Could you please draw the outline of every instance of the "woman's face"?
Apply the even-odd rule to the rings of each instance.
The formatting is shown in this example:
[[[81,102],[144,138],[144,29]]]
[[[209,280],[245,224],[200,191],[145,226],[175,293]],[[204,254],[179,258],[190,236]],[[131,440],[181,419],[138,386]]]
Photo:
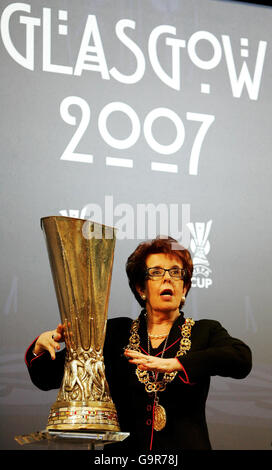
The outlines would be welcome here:
[[[183,280],[172,278],[167,270],[161,279],[147,279],[145,283],[145,290],[140,292],[146,294],[146,309],[151,311],[154,310],[166,312],[167,311],[174,311],[179,309],[182,297],[186,292]],[[161,267],[162,268],[168,269],[176,267],[183,268],[181,260],[174,255],[162,253],[150,254],[146,259],[146,264],[147,268]]]

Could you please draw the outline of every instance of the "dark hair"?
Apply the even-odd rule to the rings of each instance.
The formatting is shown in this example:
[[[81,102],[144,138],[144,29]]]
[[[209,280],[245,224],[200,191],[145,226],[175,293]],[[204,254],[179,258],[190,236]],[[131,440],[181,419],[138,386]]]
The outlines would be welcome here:
[[[186,293],[186,297],[191,287],[191,280],[193,272],[193,264],[190,252],[181,245],[174,239],[170,237],[161,238],[163,237],[157,235],[157,238],[150,241],[147,241],[140,243],[133,253],[128,258],[126,265],[126,271],[128,278],[130,287],[135,297],[141,306],[145,308],[145,303],[137,291],[136,286],[144,289],[146,276],[146,259],[150,254],[163,253],[171,255],[179,258],[185,271],[184,285],[187,289]]]

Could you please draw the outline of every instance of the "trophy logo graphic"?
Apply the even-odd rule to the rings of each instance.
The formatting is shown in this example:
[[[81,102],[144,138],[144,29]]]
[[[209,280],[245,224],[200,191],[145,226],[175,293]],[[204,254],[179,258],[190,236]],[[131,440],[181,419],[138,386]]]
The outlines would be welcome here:
[[[202,222],[192,223],[188,223],[187,225],[189,229],[192,236],[191,240],[190,245],[193,255],[193,262],[194,268],[192,280],[192,287],[208,288],[212,284],[212,280],[210,277],[212,271],[209,266],[210,264],[207,258],[207,256],[210,251],[210,243],[208,239],[211,230],[212,220],[211,220],[206,223]]]

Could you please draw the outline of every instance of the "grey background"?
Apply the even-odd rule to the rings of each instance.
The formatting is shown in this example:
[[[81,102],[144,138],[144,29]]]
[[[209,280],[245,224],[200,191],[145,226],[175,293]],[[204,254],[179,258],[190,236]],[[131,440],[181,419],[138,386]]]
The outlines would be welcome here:
[[[49,409],[56,396],[56,391],[44,392],[37,390],[30,382],[24,362],[24,354],[27,347],[42,331],[54,328],[60,320],[43,235],[40,229],[40,217],[60,214],[61,210],[80,212],[87,203],[96,203],[103,209],[106,195],[112,195],[115,205],[127,203],[136,211],[138,204],[179,204],[180,222],[182,218],[182,205],[189,203],[191,222],[213,222],[209,238],[211,247],[208,258],[212,272],[212,284],[208,289],[196,287],[191,289],[184,312],[195,319],[210,318],[219,320],[231,334],[245,341],[252,348],[254,364],[251,374],[242,381],[226,378],[213,378],[207,406],[207,416],[213,449],[271,449],[271,427],[271,207],[271,26],[272,12],[270,8],[239,3],[208,0],[89,1],[31,0],[31,16],[42,19],[42,8],[50,8],[52,16],[52,62],[74,67],[88,14],[96,15],[108,69],[115,67],[127,76],[135,70],[135,56],[116,38],[115,25],[122,17],[136,21],[135,30],[127,29],[126,33],[143,51],[146,61],[145,75],[137,84],[125,85],[113,79],[103,81],[99,72],[83,71],[81,76],[67,75],[42,71],[42,26],[35,28],[35,67],[31,72],[14,61],[0,40],[1,69],[1,250],[0,357],[1,449],[19,449],[13,437],[45,428]],[[238,73],[245,59],[252,77],[254,69],[259,41],[267,41],[267,46],[258,99],[251,100],[245,87],[239,99],[233,96],[224,53],[218,66],[211,70],[203,70],[193,64],[185,48],[181,48],[181,91],[171,89],[156,76],[149,61],[147,46],[150,33],[157,26],[162,24],[176,26],[176,38],[188,40],[196,31],[208,31],[218,39],[223,51],[221,34],[230,35]],[[146,115],[154,108],[166,107],[174,111],[183,121],[186,133],[184,145],[173,155],[158,155],[147,144],[142,131],[136,144],[128,150],[112,149],[101,137],[96,123],[102,107],[113,101],[125,102],[136,111],[142,126]],[[60,157],[75,131],[74,127],[64,122],[59,111],[61,101],[68,96],[79,96],[87,102],[91,110],[91,121],[77,148],[77,152],[90,153],[94,156],[94,164],[63,161]],[[140,240],[117,240],[108,317],[136,316],[139,310],[128,287],[125,272],[125,262]],[[216,117],[202,144],[197,177],[189,174],[189,155],[199,124],[186,121],[186,112],[211,114]],[[25,54],[25,25],[19,24],[19,13],[13,15],[10,24],[11,38],[21,54]],[[163,118],[154,124],[154,134],[160,143],[167,144],[175,138],[174,127]],[[126,137],[130,131],[129,121],[119,112],[109,121],[112,134],[120,139]],[[153,172],[150,168],[151,160],[179,164],[178,174]],[[134,169],[105,166],[105,156],[133,159]],[[171,67],[170,50],[161,39],[159,43],[159,55],[162,66],[170,73]],[[57,35],[59,9],[68,11],[68,36]],[[201,41],[197,50],[202,60],[208,60],[213,52],[207,41]],[[249,57],[241,60],[239,40],[245,36],[249,41]],[[210,83],[211,94],[201,94],[200,83]],[[1,13],[11,1],[0,0]]]

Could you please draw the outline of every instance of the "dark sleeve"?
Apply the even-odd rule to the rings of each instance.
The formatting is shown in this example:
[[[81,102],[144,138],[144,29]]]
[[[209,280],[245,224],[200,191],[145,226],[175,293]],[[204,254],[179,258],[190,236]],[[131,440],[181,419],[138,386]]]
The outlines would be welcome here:
[[[124,349],[128,344],[130,334],[130,330],[132,319],[125,317],[119,317],[108,320],[107,329],[103,353],[104,357],[106,378],[109,386],[112,398],[115,403],[122,399],[126,392],[126,387],[122,386],[125,377],[129,374],[128,369],[132,367],[124,355]]]
[[[60,387],[62,381],[64,370],[65,355],[66,351],[64,348],[62,351],[56,353],[56,357],[55,360],[52,360],[50,354],[46,351],[37,356],[33,356],[32,350],[36,341],[35,339],[27,350],[25,356],[25,361],[32,383],[40,389],[45,391],[58,388]]]
[[[238,339],[231,337],[227,331],[219,322],[211,320],[201,320],[192,328],[196,328],[192,337],[192,343],[195,337],[196,342],[200,340],[197,350],[189,351],[186,355],[178,358],[189,379],[190,383],[194,382],[206,376],[221,376],[239,379],[245,378],[251,370],[252,366],[252,357],[250,349],[245,343]],[[201,339],[205,338],[206,346],[201,345]]]

